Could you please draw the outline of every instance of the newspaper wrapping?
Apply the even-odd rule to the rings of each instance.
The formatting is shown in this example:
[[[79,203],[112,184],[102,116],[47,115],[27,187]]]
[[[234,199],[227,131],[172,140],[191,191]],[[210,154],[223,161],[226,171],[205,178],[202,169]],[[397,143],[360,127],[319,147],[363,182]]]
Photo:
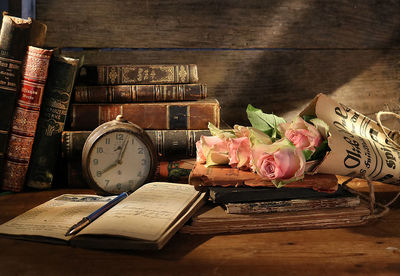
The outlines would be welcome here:
[[[304,110],[299,115],[314,115],[325,122],[329,127],[330,134],[328,138],[328,143],[330,150],[322,161],[313,171],[315,173],[323,173],[347,176],[358,176],[381,182],[400,185],[400,149],[397,145],[400,143],[399,132],[390,130],[373,120],[348,107],[343,104],[336,102],[324,94],[318,94]]]

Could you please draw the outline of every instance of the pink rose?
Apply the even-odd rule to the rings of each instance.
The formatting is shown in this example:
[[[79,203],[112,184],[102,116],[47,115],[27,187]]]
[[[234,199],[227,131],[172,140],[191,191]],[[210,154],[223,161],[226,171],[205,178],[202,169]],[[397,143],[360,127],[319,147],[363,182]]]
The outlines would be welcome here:
[[[196,143],[196,161],[203,164],[206,162],[206,156],[204,155],[203,148],[201,142],[201,140],[198,140]]]
[[[270,179],[275,185],[280,186],[287,183],[298,180],[303,178],[306,163],[304,155],[300,149],[293,146],[287,139],[283,138],[270,145],[260,144],[253,147],[252,156],[256,172],[262,177]]]
[[[317,129],[313,125],[308,123],[298,116],[292,123],[283,123],[279,125],[279,129],[285,136],[287,138],[298,148],[302,150],[309,150],[314,152],[316,147],[322,144],[323,139],[321,135]]]
[[[225,139],[214,136],[201,136],[200,140],[196,142],[197,157],[197,161],[201,163],[206,163],[207,166],[212,165],[220,165],[229,163],[229,158],[228,156],[229,152],[229,148],[228,139]]]
[[[229,139],[229,165],[241,169],[246,169],[250,168],[251,152],[250,144],[249,139],[248,137],[241,137],[239,138],[233,138]]]

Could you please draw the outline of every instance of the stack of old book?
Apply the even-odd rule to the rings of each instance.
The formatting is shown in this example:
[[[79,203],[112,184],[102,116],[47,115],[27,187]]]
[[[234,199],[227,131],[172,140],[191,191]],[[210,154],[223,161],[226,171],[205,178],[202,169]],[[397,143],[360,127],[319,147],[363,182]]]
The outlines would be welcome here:
[[[210,135],[208,128],[209,121],[219,127],[220,121],[220,105],[216,99],[207,97],[207,85],[199,82],[197,64],[175,64],[141,65],[128,64],[130,65],[86,65],[82,67],[71,107],[69,128],[64,131],[62,137],[62,150],[63,160],[67,163],[68,171],[68,187],[79,187],[86,186],[81,173],[81,156],[84,143],[91,131],[102,123],[115,119],[117,115],[123,114],[124,118],[133,123],[138,125],[147,132],[155,145],[160,161],[159,171],[163,171],[161,175],[173,177],[166,180],[179,181],[181,177],[186,182],[194,162],[191,158],[195,157],[196,151],[195,142],[203,135]]]
[[[359,196],[339,185],[335,175],[325,174],[306,175],[303,180],[290,183],[278,189],[270,182],[261,178],[255,173],[224,166],[206,167],[201,164],[197,163],[191,173],[189,183],[200,189],[208,189],[210,203],[204,206],[198,213],[194,215],[190,223],[184,226],[180,232],[194,234],[210,234],[249,231],[277,231],[303,229],[314,229],[353,226],[364,224],[369,221],[370,211],[367,203],[361,200]]]

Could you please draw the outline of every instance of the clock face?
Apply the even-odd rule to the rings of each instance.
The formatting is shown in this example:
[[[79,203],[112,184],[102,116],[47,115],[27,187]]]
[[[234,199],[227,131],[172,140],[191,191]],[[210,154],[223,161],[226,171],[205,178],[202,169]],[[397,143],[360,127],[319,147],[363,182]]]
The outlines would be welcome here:
[[[109,132],[99,138],[93,145],[89,154],[88,163],[89,173],[97,186],[107,193],[116,194],[126,191],[132,191],[143,185],[150,172],[151,166],[151,158],[149,149],[139,137],[128,131],[116,131]]]

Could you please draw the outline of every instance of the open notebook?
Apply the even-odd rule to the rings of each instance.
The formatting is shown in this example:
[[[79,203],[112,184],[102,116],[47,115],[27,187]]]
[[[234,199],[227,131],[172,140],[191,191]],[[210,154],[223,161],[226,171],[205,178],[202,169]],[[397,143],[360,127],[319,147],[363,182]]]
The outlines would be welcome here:
[[[40,241],[70,244],[74,246],[107,249],[161,249],[166,243],[203,204],[204,193],[196,191],[192,185],[161,182],[155,182],[144,185],[94,221],[74,236],[65,237],[65,233],[71,226],[115,197],[105,197],[93,195],[64,194],[42,204],[5,223],[0,226],[0,234],[16,238]]]

